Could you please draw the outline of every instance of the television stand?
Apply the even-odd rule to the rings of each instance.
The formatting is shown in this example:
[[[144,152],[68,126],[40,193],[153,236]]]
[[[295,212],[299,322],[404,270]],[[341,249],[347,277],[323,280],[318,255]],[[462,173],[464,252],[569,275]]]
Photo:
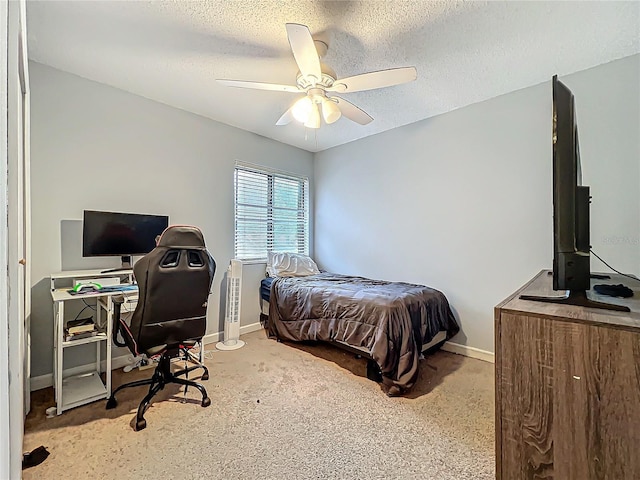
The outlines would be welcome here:
[[[585,290],[580,290],[578,291],[569,291],[568,295],[564,297],[543,296],[531,295],[521,295],[519,298],[523,300],[527,300],[551,303],[570,305],[593,308],[626,312],[630,312],[630,308],[624,305],[612,304],[593,300],[588,298]]]
[[[612,284],[629,282],[635,296],[627,298],[611,298],[611,302],[630,307],[631,313],[521,300],[520,295],[553,295],[552,278],[544,271],[495,307],[495,422],[496,480],[509,480],[525,478],[568,479],[640,479],[640,403],[638,370],[640,361],[640,282],[615,274],[610,275]],[[593,299],[605,301],[597,292],[593,292]]]

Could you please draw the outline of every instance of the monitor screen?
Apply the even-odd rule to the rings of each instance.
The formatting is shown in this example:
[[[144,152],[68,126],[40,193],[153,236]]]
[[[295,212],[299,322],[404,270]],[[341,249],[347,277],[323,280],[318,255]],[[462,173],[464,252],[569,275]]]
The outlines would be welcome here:
[[[120,256],[143,255],[148,253],[155,248],[156,239],[168,226],[169,216],[95,211],[85,210],[83,220],[83,257],[106,256]]]

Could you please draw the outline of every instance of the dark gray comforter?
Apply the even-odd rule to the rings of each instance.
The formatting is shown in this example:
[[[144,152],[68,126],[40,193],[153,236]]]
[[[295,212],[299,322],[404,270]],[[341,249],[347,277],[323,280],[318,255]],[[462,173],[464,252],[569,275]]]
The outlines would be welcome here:
[[[341,341],[353,346],[366,348],[373,359],[381,368],[384,383],[390,386],[395,385],[403,391],[410,389],[417,379],[419,359],[422,345],[428,343],[439,330],[447,331],[447,338],[451,338],[459,329],[445,296],[440,291],[424,286],[405,283],[381,281],[329,273],[322,273],[314,276],[277,278],[272,282],[268,326],[269,334],[283,340],[300,341],[312,340],[327,341]]]

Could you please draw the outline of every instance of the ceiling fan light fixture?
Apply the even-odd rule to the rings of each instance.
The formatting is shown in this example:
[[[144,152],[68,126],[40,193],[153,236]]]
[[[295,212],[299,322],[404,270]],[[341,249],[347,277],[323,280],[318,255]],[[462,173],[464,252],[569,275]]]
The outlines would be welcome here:
[[[341,116],[341,112],[339,108],[336,103],[329,99],[325,97],[322,101],[322,114],[324,119],[327,124],[331,124],[338,120]]]
[[[305,123],[304,122],[305,127],[317,129],[320,128],[321,124],[320,112],[319,111],[318,104],[312,101],[311,105],[311,109],[309,117]]]
[[[302,123],[306,123],[309,119],[312,113],[313,103],[311,99],[307,95],[297,101],[292,108],[292,114],[296,120]]]

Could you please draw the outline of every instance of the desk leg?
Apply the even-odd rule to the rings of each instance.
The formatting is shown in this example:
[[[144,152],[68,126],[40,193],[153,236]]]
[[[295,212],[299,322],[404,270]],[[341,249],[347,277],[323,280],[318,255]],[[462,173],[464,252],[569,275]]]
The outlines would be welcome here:
[[[95,343],[96,347],[96,364],[95,368],[98,373],[99,376],[101,372],[101,343],[103,342],[97,342]],[[96,303],[96,324],[99,324],[99,309],[98,300]]]
[[[101,371],[101,360],[100,362],[101,351],[100,342],[96,342],[96,349],[97,347],[96,356],[96,370],[100,375]],[[100,319],[101,315],[100,303],[99,299],[96,303],[96,307],[95,309],[96,313],[96,317],[95,322],[97,327],[102,324]]]
[[[59,342],[57,338],[58,311],[58,302],[53,302],[53,356],[52,360],[53,370],[53,376],[54,398],[56,405],[59,403],[58,397],[57,380],[57,351],[59,347]]]
[[[56,307],[55,324],[55,335],[54,340],[55,344],[54,353],[55,357],[54,360],[55,394],[57,411],[57,415],[62,414],[63,400],[62,384],[63,380],[63,350],[62,343],[64,340],[64,302],[55,302]]]
[[[107,298],[107,308],[105,314],[107,324],[106,327],[107,338],[106,343],[106,362],[105,383],[108,397],[111,397],[111,384],[112,362],[112,335],[113,313],[113,304],[112,297],[110,294]]]

